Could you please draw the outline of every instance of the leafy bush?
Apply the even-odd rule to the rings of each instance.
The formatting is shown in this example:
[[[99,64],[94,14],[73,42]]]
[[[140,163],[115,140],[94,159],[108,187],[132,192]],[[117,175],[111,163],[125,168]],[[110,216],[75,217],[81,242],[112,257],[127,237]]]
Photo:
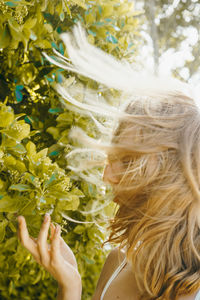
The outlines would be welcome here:
[[[51,86],[56,82],[62,82],[65,78],[65,85],[70,86],[73,82],[94,88],[97,84],[88,79],[77,76],[73,77],[69,73],[50,64],[40,53],[45,50],[51,56],[53,47],[62,54],[68,55],[59,34],[69,30],[77,21],[81,21],[87,31],[89,41],[117,57],[134,61],[138,44],[136,37],[138,26],[137,14],[128,0],[121,1],[113,0],[106,1],[62,0],[49,1],[43,0],[16,0],[8,1],[0,0],[0,61],[1,65],[0,84],[0,232],[0,293],[1,299],[55,299],[57,287],[56,283],[44,269],[37,265],[29,253],[18,243],[16,216],[20,214],[25,215],[31,235],[37,236],[45,212],[51,213],[52,221],[61,224],[63,231],[63,237],[75,253],[83,280],[83,299],[87,300],[91,298],[106,252],[102,250],[101,245],[106,235],[103,219],[112,215],[113,205],[108,203],[107,192],[103,186],[99,186],[80,179],[76,173],[67,169],[66,154],[70,152],[74,145],[69,139],[68,134],[71,126],[77,125],[85,130],[91,137],[98,137],[98,131],[93,122],[87,118],[67,110],[62,104],[59,97]],[[97,210],[92,214],[86,213],[99,205],[105,206],[101,210]],[[97,174],[101,174],[102,169],[96,169]],[[115,90],[106,92],[115,94]]]

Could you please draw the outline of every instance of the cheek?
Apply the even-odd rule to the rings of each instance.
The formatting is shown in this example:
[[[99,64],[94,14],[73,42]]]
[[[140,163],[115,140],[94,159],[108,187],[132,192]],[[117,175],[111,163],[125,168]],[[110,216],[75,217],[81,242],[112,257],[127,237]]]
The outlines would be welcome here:
[[[104,171],[103,178],[104,181],[113,184],[111,183],[115,184],[119,182],[118,176],[116,174],[118,171],[114,165],[112,164],[110,164],[106,166]]]
[[[109,168],[110,168],[107,164],[104,170],[103,177],[103,181],[106,182],[108,181],[109,177],[109,171],[110,173]]]

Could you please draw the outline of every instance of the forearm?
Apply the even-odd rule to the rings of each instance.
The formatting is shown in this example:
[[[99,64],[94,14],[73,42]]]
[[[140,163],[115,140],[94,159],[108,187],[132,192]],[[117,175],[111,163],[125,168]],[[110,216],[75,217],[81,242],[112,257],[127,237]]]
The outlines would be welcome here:
[[[60,286],[58,288],[57,300],[81,300],[82,288],[80,287],[75,288],[72,290],[66,289],[68,288],[64,288]]]

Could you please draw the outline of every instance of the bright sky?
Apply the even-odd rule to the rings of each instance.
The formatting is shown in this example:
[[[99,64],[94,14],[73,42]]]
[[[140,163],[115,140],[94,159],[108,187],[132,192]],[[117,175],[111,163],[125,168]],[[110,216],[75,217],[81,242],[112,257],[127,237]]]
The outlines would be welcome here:
[[[180,73],[183,78],[187,81],[189,77],[189,70],[183,66],[185,61],[191,61],[195,59],[192,54],[192,47],[198,42],[198,33],[197,29],[189,25],[189,18],[188,21],[188,28],[184,30],[185,40],[181,43],[179,51],[175,53],[174,49],[168,49],[160,58],[160,63],[158,71],[160,75],[171,75],[172,70],[178,67],[182,68]],[[141,33],[146,41],[146,45],[140,49],[140,53],[138,58],[140,65],[149,71],[153,72],[154,67],[153,54],[153,46],[151,37],[147,33],[146,29],[146,24],[144,24],[144,29]],[[200,83],[200,69],[198,73],[197,73],[188,81],[195,91],[194,92],[198,98],[200,103],[200,100]],[[169,16],[173,13],[174,9],[179,5],[180,0],[174,0],[172,5],[168,9],[165,13]],[[141,10],[143,6],[143,1],[134,1],[136,10]],[[196,5],[196,13],[200,14],[200,5],[198,2]],[[159,19],[154,20],[159,24]],[[197,2],[196,0],[192,1]]]

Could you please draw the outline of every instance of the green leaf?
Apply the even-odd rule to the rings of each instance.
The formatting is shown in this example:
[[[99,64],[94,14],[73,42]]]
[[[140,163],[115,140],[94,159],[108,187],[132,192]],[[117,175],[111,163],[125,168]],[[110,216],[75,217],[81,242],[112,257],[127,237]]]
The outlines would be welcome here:
[[[91,259],[84,255],[83,256],[84,261],[85,260],[87,264],[95,264],[95,261]]]
[[[69,201],[61,201],[64,200],[60,198],[59,200],[61,200],[58,205],[59,208],[67,210],[77,210],[78,207],[80,203],[79,197],[75,195],[69,195],[68,200]]]
[[[16,85],[16,90],[22,90],[24,87],[24,85]]]
[[[51,42],[52,47],[56,49],[57,50],[59,50],[58,47],[55,42]]]
[[[74,188],[71,190],[71,194],[76,195],[80,197],[85,197],[84,193],[79,189],[78,188]]]
[[[17,232],[16,228],[13,223],[14,222],[9,221],[8,225],[14,234],[15,233]]]
[[[45,158],[46,157],[48,152],[48,148],[44,148],[46,149],[43,149],[37,153],[35,159],[38,160],[42,158]]]
[[[28,154],[30,157],[36,154],[36,146],[33,142],[29,141],[26,145],[26,147]]]
[[[64,123],[71,124],[73,121],[73,115],[68,113],[69,112],[65,112],[61,114],[57,117],[56,121],[58,122],[62,122]]]
[[[20,91],[16,89],[15,91],[15,95],[18,103],[22,101],[23,97],[23,95]]]
[[[99,4],[98,6],[98,11],[101,16],[102,13],[102,8]]]
[[[37,36],[32,32],[31,31],[30,38],[30,39],[34,41],[37,40]]]
[[[6,195],[0,194],[0,196],[4,196],[0,199],[0,212],[17,212],[19,208],[19,204],[17,200],[17,198],[12,198]]]
[[[89,29],[88,30],[87,29],[88,33],[94,36],[96,36],[96,33]]]
[[[57,151],[51,151],[53,152],[49,153],[49,156],[56,156],[61,152]]]
[[[59,44],[59,50],[62,55],[64,55],[64,51],[63,44],[61,41]]]
[[[83,225],[77,225],[74,230],[73,232],[80,235],[81,234],[86,230],[85,226]]]
[[[55,107],[57,108],[51,108],[47,111],[50,113],[55,114],[61,112],[63,112],[63,109],[59,107]]]
[[[118,26],[114,25],[111,26],[117,31],[120,31],[120,28]]]
[[[6,135],[12,138],[17,141],[20,141],[29,136],[30,131],[30,127],[26,122],[25,124],[24,120],[20,120],[20,121],[15,122],[15,124],[10,128],[3,131]]]
[[[21,174],[23,174],[27,169],[26,170],[26,165],[21,161],[17,160],[16,163],[14,170],[15,169],[16,170]]]
[[[63,3],[64,5],[63,0],[61,3],[60,1],[56,7],[56,9],[55,9],[58,15],[60,15],[63,11]]]
[[[54,80],[54,79],[49,77],[45,75],[45,77],[49,82],[53,82]]]
[[[36,46],[42,49],[46,49],[51,48],[51,43],[47,40],[44,39],[42,40],[37,39],[37,41],[35,43]]]
[[[113,43],[113,44],[117,44],[118,42],[118,40],[112,35],[108,35],[106,38],[107,41]]]
[[[0,222],[0,243],[4,240],[5,234],[5,229],[8,223],[8,220],[4,220]]]
[[[14,253],[17,245],[17,237],[15,236],[13,237],[12,237],[6,240],[5,244],[4,245],[4,249],[8,251],[14,251]]]
[[[10,7],[16,7],[17,5],[17,3],[14,3],[10,1],[6,1],[5,4]]]
[[[62,75],[59,73],[57,77],[59,83],[62,83],[63,81]]]
[[[24,24],[23,27],[26,28],[31,29],[35,26],[37,22],[37,18],[28,18]],[[31,33],[34,35],[35,35],[35,33]]]
[[[13,168],[15,166],[16,162],[16,160],[13,156],[9,155],[7,156],[5,156],[4,159],[4,164],[6,168],[10,169],[10,167]]]
[[[21,208],[20,212],[19,210],[20,216],[21,214],[24,215],[31,215],[36,207],[36,201],[32,201],[34,200],[27,202],[25,206]]]
[[[46,129],[47,132],[52,135],[55,140],[59,138],[60,132],[58,128],[56,127],[50,127]]]
[[[63,22],[65,17],[65,15],[63,11],[59,16],[61,21]]]
[[[0,111],[0,127],[6,128],[7,127],[14,121],[14,114],[11,112],[6,112]]]
[[[21,191],[19,192],[26,191],[32,190],[32,188],[30,185],[24,184],[17,184],[15,185],[11,185],[9,188],[9,189],[14,190]]]
[[[0,27],[0,48],[4,48],[3,49],[9,46],[11,39],[11,37],[10,32],[7,25],[4,25],[4,27]]]
[[[6,182],[0,179],[0,190],[4,190],[6,186]],[[3,197],[1,194],[0,199]]]
[[[128,45],[127,49],[129,49],[135,44],[132,42],[130,42]]]
[[[39,271],[37,275],[32,283],[34,285],[39,282],[42,278],[40,277],[42,277],[42,273],[40,270],[40,273]]]
[[[29,137],[31,137],[37,134],[37,133],[41,133],[41,130],[32,130],[29,135]]]
[[[32,121],[31,117],[27,116],[26,115],[24,119],[26,123],[31,124],[32,124],[33,120]]]
[[[110,22],[114,21],[110,18],[105,18],[105,21]]]
[[[59,26],[56,31],[60,34],[62,31],[61,27]]]
[[[20,154],[25,154],[27,152],[25,148],[22,144],[18,144],[10,149],[12,150],[12,151],[17,153]]]
[[[71,0],[72,2],[81,7],[85,9],[87,9],[87,7],[85,3],[85,1],[81,0]]]
[[[106,23],[102,22],[99,21],[92,24],[95,26],[104,26],[105,24]]]
[[[21,114],[16,114],[15,116],[15,120],[17,120],[23,116],[27,114],[24,113],[19,113]]]
[[[57,180],[57,174],[53,173],[49,180],[45,182],[45,187],[46,187],[52,183],[53,181]]]

